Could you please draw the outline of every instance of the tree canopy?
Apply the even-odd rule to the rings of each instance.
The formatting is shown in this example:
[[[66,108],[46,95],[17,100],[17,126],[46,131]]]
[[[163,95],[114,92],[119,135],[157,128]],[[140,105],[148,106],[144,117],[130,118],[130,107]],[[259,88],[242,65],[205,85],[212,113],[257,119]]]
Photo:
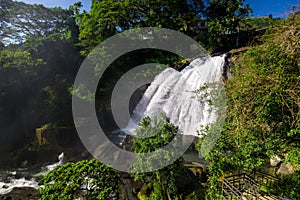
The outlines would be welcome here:
[[[1,19],[0,24],[0,41],[8,43],[12,42],[20,42],[24,41],[26,37],[45,37],[51,34],[56,33],[61,33],[69,30],[69,26],[75,26],[72,23],[72,18],[69,17],[73,15],[72,9],[70,10],[59,8],[47,8],[42,5],[34,4],[27,4],[23,2],[19,2],[11,0],[0,0],[0,15]]]
[[[248,5],[243,5],[244,0],[220,1],[210,1],[204,0],[200,1],[192,0],[162,0],[158,1],[144,0],[140,1],[134,0],[117,1],[109,0],[102,1],[92,0],[91,12],[87,12],[77,15],[77,20],[80,30],[80,43],[85,50],[85,54],[97,45],[107,38],[119,32],[133,28],[144,27],[160,27],[167,28],[182,32],[190,36],[194,36],[203,33],[196,32],[200,22],[207,21],[211,22],[209,33],[215,33],[214,37],[218,37],[217,35],[225,28],[235,29],[239,24],[239,22],[247,16],[250,10]]]
[[[8,0],[0,0],[1,11],[0,32],[0,41],[2,41],[0,49],[0,85],[1,103],[0,114],[3,118],[0,123],[1,129],[1,141],[5,141],[4,146],[23,141],[25,137],[32,138],[35,128],[50,122],[66,124],[72,124],[71,107],[70,103],[71,99],[68,89],[72,84],[81,60],[79,53],[80,48],[74,46],[78,40],[78,28],[75,22],[75,15],[72,9],[51,8],[46,8],[41,5],[34,5]]]

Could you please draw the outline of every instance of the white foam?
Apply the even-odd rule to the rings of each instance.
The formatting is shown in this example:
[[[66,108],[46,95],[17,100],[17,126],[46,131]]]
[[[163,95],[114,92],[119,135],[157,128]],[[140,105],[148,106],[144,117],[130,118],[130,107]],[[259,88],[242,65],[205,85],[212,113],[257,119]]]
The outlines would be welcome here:
[[[35,189],[39,188],[38,182],[33,178],[34,179],[26,180],[25,178],[22,178],[18,179],[11,179],[8,183],[2,182],[0,182],[0,194],[6,194],[10,192],[16,187],[28,187],[35,188]]]
[[[15,178],[15,175],[17,175],[17,171],[13,171],[11,172],[6,172],[8,175],[8,177],[6,181],[5,182],[1,181],[0,182],[0,195],[6,194],[10,193],[13,189],[13,188],[20,187],[28,187],[32,188],[37,189],[44,186],[38,184],[38,180],[37,182],[36,178],[26,179],[24,177],[20,178]],[[32,176],[34,177],[43,176],[48,173],[52,170],[59,166],[63,165],[64,153],[61,153],[58,157],[58,162],[51,165],[49,165],[42,169],[42,171]],[[24,171],[24,169],[17,169],[20,171]]]
[[[163,112],[169,117],[171,122],[178,127],[182,134],[188,135],[199,136],[197,132],[201,127],[209,124],[215,121],[217,117],[215,113],[211,111],[211,106],[206,102],[200,101],[193,92],[206,84],[220,82],[222,81],[222,76],[225,59],[225,55],[222,56],[210,57],[196,59],[190,63],[190,65],[180,72],[170,68],[166,69],[158,75],[155,78],[144,94],[140,101],[134,110],[133,114],[133,118],[128,124],[127,129],[131,131],[137,128],[137,123],[139,123],[143,117],[148,116],[151,118],[155,118]]]

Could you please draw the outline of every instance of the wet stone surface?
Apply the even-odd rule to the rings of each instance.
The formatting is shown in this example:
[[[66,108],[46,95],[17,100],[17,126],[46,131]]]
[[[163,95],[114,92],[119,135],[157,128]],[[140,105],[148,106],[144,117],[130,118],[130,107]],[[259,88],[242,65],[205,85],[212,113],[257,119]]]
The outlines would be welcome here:
[[[39,190],[37,190],[33,188],[27,187],[24,187],[20,188],[15,188],[9,193],[4,195],[0,195],[0,200],[35,200],[39,199],[40,195],[38,191]]]

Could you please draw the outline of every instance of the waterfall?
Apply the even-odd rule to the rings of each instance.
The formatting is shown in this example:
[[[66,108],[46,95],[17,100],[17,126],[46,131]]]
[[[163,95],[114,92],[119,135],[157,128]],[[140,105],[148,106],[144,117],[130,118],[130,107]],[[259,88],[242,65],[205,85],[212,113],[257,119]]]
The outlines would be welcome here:
[[[202,127],[214,122],[217,117],[216,113],[212,111],[211,107],[208,102],[199,100],[195,91],[208,84],[218,83],[222,82],[222,76],[224,69],[226,55],[200,58],[194,60],[185,68],[180,72],[172,68],[168,68],[157,75],[140,100],[133,112],[132,117],[128,124],[127,129],[131,131],[136,128],[138,123],[142,120],[143,117],[148,116],[152,118],[156,117],[163,112],[170,118],[170,122],[179,127],[182,134],[202,137],[196,132]]]

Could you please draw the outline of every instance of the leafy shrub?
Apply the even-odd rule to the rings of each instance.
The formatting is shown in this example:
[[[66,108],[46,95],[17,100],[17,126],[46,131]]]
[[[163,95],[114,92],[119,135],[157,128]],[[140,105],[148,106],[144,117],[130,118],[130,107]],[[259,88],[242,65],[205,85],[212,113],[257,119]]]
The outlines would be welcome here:
[[[42,200],[56,199],[71,200],[81,197],[85,199],[98,199],[103,200],[114,199],[118,199],[119,195],[120,178],[119,173],[115,170],[101,163],[95,159],[90,160],[83,160],[76,163],[67,163],[49,172],[40,182],[45,186],[40,189],[41,197]]]
[[[275,195],[280,196],[285,196],[289,198],[296,199],[300,199],[300,192],[299,194],[300,188],[300,172],[298,171],[294,173],[289,175],[283,175],[279,177],[279,180],[274,183],[272,187]]]
[[[164,114],[161,114],[156,120],[152,120],[148,117],[144,118],[141,123],[139,128],[136,131],[137,136],[145,136],[143,137],[139,137],[134,141],[133,150],[135,153],[147,153],[152,152],[151,156],[146,157],[139,154],[137,154],[137,159],[133,166],[133,172],[138,171],[142,169],[151,170],[154,163],[162,162],[163,163],[167,160],[171,160],[173,151],[165,152],[158,148],[160,148],[168,144],[178,133],[178,127],[174,126]],[[188,169],[183,166],[183,160],[181,157],[171,164],[161,169],[152,172],[144,173],[135,173],[135,178],[140,180],[147,186],[145,191],[140,190],[139,196],[143,196],[144,199],[155,200],[180,200],[182,195],[179,189],[180,182],[186,190],[186,183],[194,183]],[[188,189],[191,189],[190,184]]]

